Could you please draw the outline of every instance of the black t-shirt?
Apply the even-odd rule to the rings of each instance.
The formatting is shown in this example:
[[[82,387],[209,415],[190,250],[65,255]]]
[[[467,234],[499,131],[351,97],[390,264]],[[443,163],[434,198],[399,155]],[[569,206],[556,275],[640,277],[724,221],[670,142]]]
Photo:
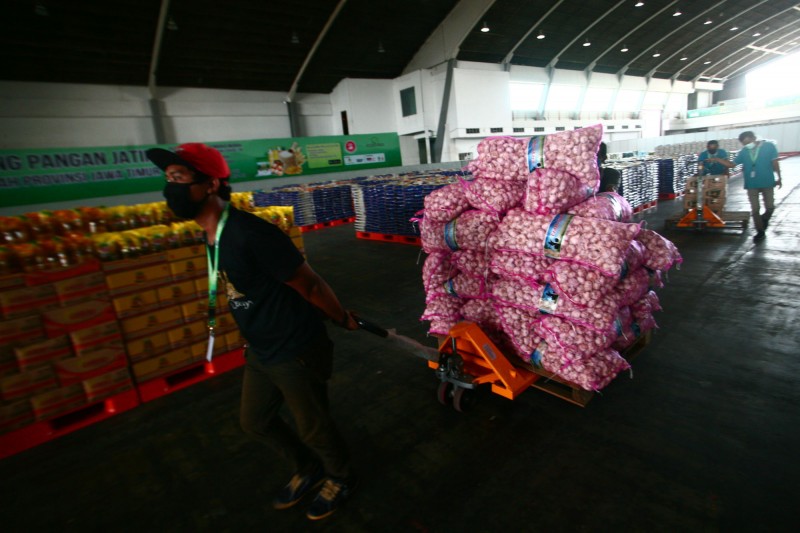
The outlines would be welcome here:
[[[231,312],[252,352],[263,362],[282,360],[299,354],[303,348],[325,331],[320,311],[307,301],[295,290],[285,283],[305,261],[288,236],[276,226],[252,214],[238,210],[230,205],[228,219],[219,241],[219,279],[218,290],[226,290]]]
[[[619,171],[613,168],[603,167],[601,170],[600,191],[598,192],[618,191],[621,179],[621,175]]]

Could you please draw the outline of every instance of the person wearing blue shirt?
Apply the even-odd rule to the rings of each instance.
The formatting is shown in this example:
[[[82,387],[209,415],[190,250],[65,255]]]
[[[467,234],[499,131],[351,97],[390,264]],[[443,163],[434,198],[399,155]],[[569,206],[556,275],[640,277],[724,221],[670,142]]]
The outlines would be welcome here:
[[[700,154],[698,158],[698,163],[702,170],[701,175],[716,175],[729,174],[729,169],[725,166],[717,162],[711,161],[712,158],[718,158],[727,160],[729,156],[728,152],[719,148],[719,144],[717,140],[710,140],[707,144],[707,149]]]
[[[774,211],[774,187],[782,187],[782,182],[778,151],[776,145],[769,141],[758,141],[753,131],[744,131],[739,136],[739,140],[743,147],[733,162],[716,158],[712,159],[730,169],[739,164],[743,164],[744,187],[747,191],[756,231],[754,241],[758,242],[765,238],[765,230]],[[760,199],[763,195],[765,210],[764,214],[760,214]]]

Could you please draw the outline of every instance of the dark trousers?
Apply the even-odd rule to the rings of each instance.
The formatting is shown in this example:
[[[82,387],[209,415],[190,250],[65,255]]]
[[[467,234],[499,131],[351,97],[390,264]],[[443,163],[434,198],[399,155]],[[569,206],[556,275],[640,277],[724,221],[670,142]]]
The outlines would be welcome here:
[[[317,463],[321,463],[328,476],[345,479],[349,476],[349,456],[346,446],[330,416],[326,382],[330,376],[332,364],[333,344],[326,335],[322,335],[303,351],[300,355],[281,362],[264,364],[258,361],[254,353],[248,353],[244,376],[240,416],[241,426],[246,433],[268,444],[285,459],[294,472],[305,472]],[[280,416],[279,411],[284,402],[294,418],[296,433]]]

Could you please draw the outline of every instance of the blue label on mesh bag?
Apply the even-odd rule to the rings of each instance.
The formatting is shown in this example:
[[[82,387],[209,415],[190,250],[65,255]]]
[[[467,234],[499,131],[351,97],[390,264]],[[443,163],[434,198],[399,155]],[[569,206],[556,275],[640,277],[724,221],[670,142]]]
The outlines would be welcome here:
[[[622,211],[622,207],[617,198],[612,194],[604,193],[600,193],[605,197],[609,199],[615,216],[616,221],[621,221],[623,213]]]
[[[633,322],[632,327],[633,332],[635,337],[637,338],[641,336],[641,329],[638,323],[637,322]]]
[[[621,280],[626,278],[629,272],[629,266],[627,261],[623,261],[620,275],[619,279]]]
[[[454,278],[452,278],[448,280],[443,284],[445,292],[445,293],[451,296],[458,297],[460,297],[459,296],[455,289],[454,284]]]
[[[453,251],[460,250],[457,243],[456,232],[456,225],[457,219],[449,222],[445,224],[444,231],[444,240],[446,245]]]
[[[614,322],[614,324],[617,336],[623,336],[623,326],[620,318],[618,316]]]
[[[547,349],[547,343],[543,339],[539,344],[534,350],[531,355],[530,359],[532,364],[537,367],[542,367],[542,360],[543,356]]]
[[[542,292],[538,305],[540,313],[547,314],[553,314],[556,310],[559,296],[551,286],[550,284],[546,284]]]
[[[545,136],[535,136],[530,138],[527,145],[526,156],[529,172],[532,172],[538,168],[544,167],[544,146]]]
[[[544,254],[549,257],[556,259],[560,258],[560,253],[568,227],[573,217],[572,215],[559,214],[553,218],[546,234],[544,241]]]

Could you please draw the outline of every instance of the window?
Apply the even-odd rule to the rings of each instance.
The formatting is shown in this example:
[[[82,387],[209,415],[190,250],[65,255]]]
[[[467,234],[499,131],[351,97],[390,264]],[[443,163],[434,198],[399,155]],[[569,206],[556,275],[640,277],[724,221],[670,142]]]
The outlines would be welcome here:
[[[400,95],[402,114],[403,117],[411,116],[417,114],[416,98],[415,93],[415,87],[410,87],[400,91]]]
[[[502,127],[494,127],[490,128],[490,130],[491,133],[502,133],[504,130],[504,128]]]
[[[557,131],[565,131],[566,128],[563,126],[558,126],[554,129]]]
[[[524,133],[524,127],[514,127],[513,130],[514,133]]]
[[[480,133],[480,128],[466,128],[466,133],[469,134],[476,134]]]
[[[621,89],[616,101],[615,110],[617,112],[624,112],[639,111],[641,106],[642,100],[644,96],[644,92],[640,90],[635,90]]]
[[[473,157],[473,153],[471,152],[465,152],[463,153],[459,153],[459,160],[464,161],[468,161],[472,159]]]
[[[615,89],[591,87],[587,89],[583,106],[583,111],[592,112],[598,112],[607,110],[614,95]]]
[[[538,110],[540,102],[545,86],[544,84],[517,82],[512,82],[510,85],[511,107],[512,111],[534,111]]]
[[[577,85],[553,84],[550,89],[546,106],[546,111],[574,111],[578,104],[583,88]]]
[[[534,127],[534,132],[544,132],[545,130],[545,128],[540,126],[538,127]],[[563,130],[563,128],[560,129]]]

